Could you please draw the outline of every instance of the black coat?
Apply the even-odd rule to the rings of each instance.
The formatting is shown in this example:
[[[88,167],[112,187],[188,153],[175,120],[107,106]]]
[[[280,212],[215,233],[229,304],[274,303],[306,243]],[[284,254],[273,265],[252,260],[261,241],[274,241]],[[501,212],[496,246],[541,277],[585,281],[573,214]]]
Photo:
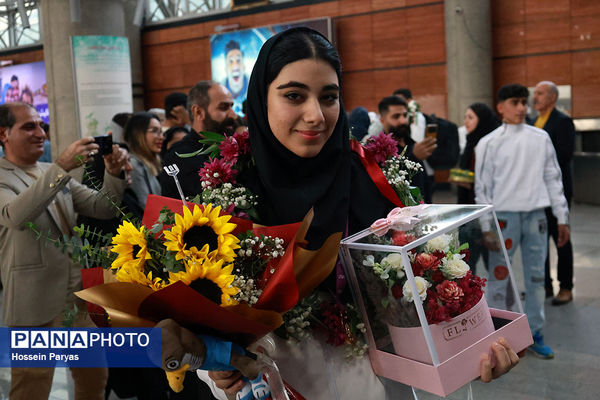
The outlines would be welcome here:
[[[178,157],[178,154],[187,154],[195,152],[204,146],[198,142],[202,138],[195,132],[193,131],[188,134],[180,141],[174,144],[165,155],[163,159],[163,166],[177,164],[180,172],[177,176],[185,197],[193,197],[202,192],[201,182],[198,173],[208,159],[207,155],[197,155],[193,157],[185,158]],[[179,199],[180,196],[173,178],[167,174],[163,169],[159,175],[159,180],[163,196]]]
[[[572,171],[571,166],[575,144],[575,130],[573,122],[571,118],[565,114],[559,111],[555,107],[552,111],[546,123],[543,128],[550,136],[556,152],[559,165],[561,169],[565,196],[569,201],[573,195]]]

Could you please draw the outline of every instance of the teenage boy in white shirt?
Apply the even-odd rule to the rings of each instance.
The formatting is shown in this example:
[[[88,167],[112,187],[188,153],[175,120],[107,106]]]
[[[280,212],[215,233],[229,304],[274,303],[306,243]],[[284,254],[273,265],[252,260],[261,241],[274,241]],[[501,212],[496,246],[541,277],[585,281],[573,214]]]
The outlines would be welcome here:
[[[553,145],[548,134],[544,131],[524,123],[527,109],[528,89],[520,84],[504,85],[499,91],[497,109],[503,119],[503,124],[480,141],[476,149],[475,182],[476,203],[494,205],[510,259],[518,246],[522,246],[522,257],[526,291],[525,310],[535,342],[530,348],[537,356],[548,359],[555,357],[552,349],[544,343],[541,331],[545,321],[544,308],[545,291],[544,287],[545,271],[544,266],[547,249],[547,224],[544,208],[550,206],[558,221],[559,247],[565,244],[569,237],[568,215],[569,211],[563,191],[561,173]],[[496,235],[484,226],[484,240],[489,252],[489,264],[488,298],[491,307],[507,308],[508,271]]]

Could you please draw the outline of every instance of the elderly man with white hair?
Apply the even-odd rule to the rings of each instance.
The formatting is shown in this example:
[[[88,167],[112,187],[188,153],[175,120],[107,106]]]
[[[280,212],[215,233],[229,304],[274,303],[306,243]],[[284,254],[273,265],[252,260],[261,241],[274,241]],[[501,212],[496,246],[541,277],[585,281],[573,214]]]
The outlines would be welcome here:
[[[555,84],[549,81],[542,81],[536,85],[533,97],[533,107],[540,113],[533,125],[548,132],[555,149],[562,175],[564,194],[570,207],[573,192],[571,165],[574,150],[575,136],[574,125],[570,117],[556,109],[556,104],[559,92]],[[560,283],[560,291],[552,301],[552,305],[561,305],[572,301],[573,279],[573,251],[570,239],[564,246],[558,248],[558,255],[557,276]],[[546,208],[546,213],[548,221],[548,232],[556,244],[558,236],[557,221],[553,215],[550,208]],[[548,253],[545,267],[546,271],[545,284],[547,297],[553,296],[552,281],[550,276],[549,259]]]

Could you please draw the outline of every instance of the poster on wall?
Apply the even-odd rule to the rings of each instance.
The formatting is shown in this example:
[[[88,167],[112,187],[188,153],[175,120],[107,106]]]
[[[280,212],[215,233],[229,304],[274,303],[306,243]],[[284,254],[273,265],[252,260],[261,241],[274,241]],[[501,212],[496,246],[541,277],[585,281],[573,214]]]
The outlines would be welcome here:
[[[46,82],[45,63],[43,61],[31,63],[11,66],[0,68],[0,85],[1,89],[0,96],[0,105],[7,102],[20,101],[27,103],[35,107],[40,116],[44,122],[49,123],[48,99]]]
[[[123,112],[132,112],[133,108],[130,56],[128,39],[124,37],[106,36],[74,36],[71,38],[76,97],[77,101],[79,125],[79,133],[81,137],[104,135],[110,130],[110,121],[115,114]]]
[[[234,101],[234,111],[243,116],[242,104],[246,98],[249,77],[261,47],[265,41],[279,32],[298,26],[307,26],[320,32],[330,40],[332,40],[332,33],[331,18],[323,18],[299,21],[285,24],[274,25],[211,35],[211,64],[212,80],[223,84],[232,94]]]

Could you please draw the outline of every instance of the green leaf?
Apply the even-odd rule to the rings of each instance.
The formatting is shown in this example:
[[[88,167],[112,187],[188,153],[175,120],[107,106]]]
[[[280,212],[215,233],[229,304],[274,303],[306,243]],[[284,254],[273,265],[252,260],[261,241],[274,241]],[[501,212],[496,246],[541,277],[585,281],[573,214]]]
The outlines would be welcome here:
[[[191,158],[196,156],[200,154],[202,154],[203,149],[200,149],[196,151],[191,153],[185,153],[181,154],[177,152],[174,153],[180,158],[184,158],[183,159],[187,158]]]
[[[200,142],[203,143],[217,142],[218,143],[222,142],[225,138],[225,136],[221,134],[218,133],[205,131],[206,132],[201,132],[202,136],[204,136],[204,139],[201,139]]]
[[[390,301],[389,300],[387,297],[385,297],[381,299],[381,303],[384,308],[387,308],[389,304]]]
[[[73,229],[73,231],[78,237],[82,237],[85,231],[86,230],[84,225],[82,224],[79,226],[75,226]]]
[[[456,251],[458,254],[461,251],[469,248],[469,243],[467,242],[463,243]]]

